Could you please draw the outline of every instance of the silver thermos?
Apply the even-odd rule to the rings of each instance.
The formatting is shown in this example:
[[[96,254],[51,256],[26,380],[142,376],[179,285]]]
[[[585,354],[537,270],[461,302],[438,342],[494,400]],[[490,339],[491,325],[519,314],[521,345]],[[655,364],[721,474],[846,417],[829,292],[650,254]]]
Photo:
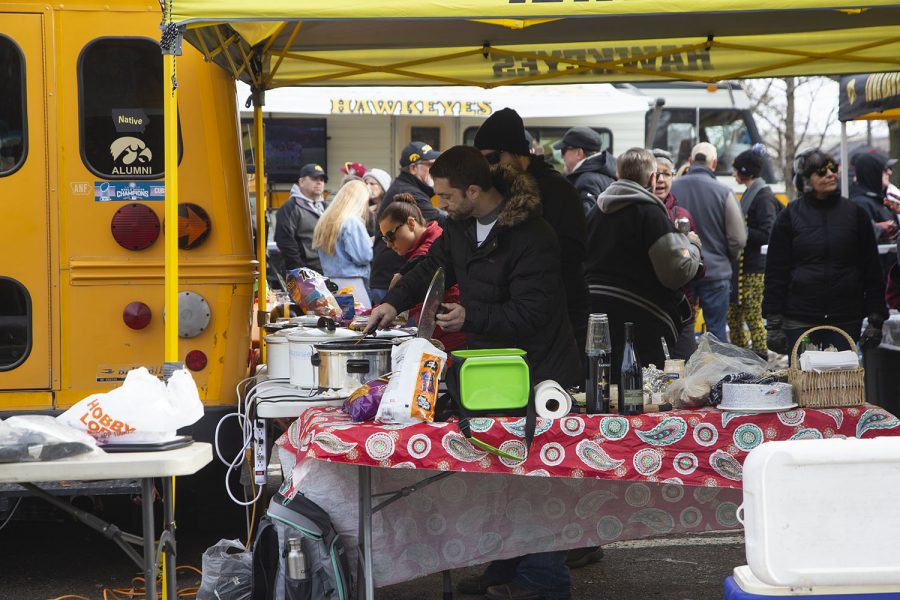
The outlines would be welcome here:
[[[306,557],[303,551],[300,538],[289,538],[288,541],[289,550],[286,559],[286,577],[291,580],[298,581],[304,581],[309,579],[309,575]]]

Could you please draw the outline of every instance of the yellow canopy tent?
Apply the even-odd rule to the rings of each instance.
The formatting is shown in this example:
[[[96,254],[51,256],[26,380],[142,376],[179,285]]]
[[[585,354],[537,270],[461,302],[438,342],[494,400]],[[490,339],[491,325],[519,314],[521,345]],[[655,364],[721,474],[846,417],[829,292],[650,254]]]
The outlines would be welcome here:
[[[166,221],[177,222],[176,106],[177,90],[176,56],[183,38],[254,90],[256,151],[262,153],[261,107],[266,89],[283,86],[322,85],[475,85],[485,87],[514,84],[670,80],[718,81],[737,78],[894,71],[900,68],[900,5],[882,0],[758,0],[753,3],[735,0],[532,0],[384,0],[161,0],[166,79],[172,83],[166,95]],[[177,306],[177,228],[166,228],[166,307]],[[166,322],[166,361],[177,361],[177,310],[169,310]],[[264,156],[257,155],[257,222],[262,225]],[[260,270],[265,273],[265,235],[258,235]],[[260,278],[260,311],[265,311],[264,277]],[[371,580],[366,582],[366,596],[372,598]]]
[[[475,85],[486,87],[514,84],[670,80],[718,81],[737,78],[900,70],[900,4],[878,0],[855,2],[843,0],[760,0],[752,4],[735,0],[669,0],[453,0],[368,0],[359,3],[342,0],[163,0],[163,52],[167,53],[166,76],[174,85],[167,97],[167,144],[175,144],[175,60],[182,38],[253,89],[258,118],[266,89],[283,86],[322,85]],[[167,305],[177,305],[177,232],[167,232]],[[174,152],[168,152],[166,216],[174,221],[177,187]],[[167,319],[166,360],[177,360],[177,319]],[[259,236],[261,272],[265,272],[264,236]],[[257,197],[262,199],[262,177],[257,177]],[[264,295],[260,289],[260,310],[265,310]],[[259,118],[254,129],[262,137]],[[257,201],[258,214],[266,203]],[[257,153],[265,147],[257,141]]]

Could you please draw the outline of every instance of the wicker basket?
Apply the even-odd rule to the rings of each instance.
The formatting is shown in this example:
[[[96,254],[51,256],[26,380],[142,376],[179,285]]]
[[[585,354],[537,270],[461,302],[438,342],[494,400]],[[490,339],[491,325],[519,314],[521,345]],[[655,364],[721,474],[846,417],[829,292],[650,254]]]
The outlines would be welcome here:
[[[832,330],[838,332],[848,341],[853,352],[858,352],[855,342],[841,329],[830,326],[819,326],[808,329],[795,343],[791,355],[791,364],[788,374],[788,380],[793,385],[796,402],[800,407],[823,408],[863,405],[865,398],[864,368],[819,373],[811,371],[800,371],[799,366],[798,349],[803,338],[813,332],[820,330]]]

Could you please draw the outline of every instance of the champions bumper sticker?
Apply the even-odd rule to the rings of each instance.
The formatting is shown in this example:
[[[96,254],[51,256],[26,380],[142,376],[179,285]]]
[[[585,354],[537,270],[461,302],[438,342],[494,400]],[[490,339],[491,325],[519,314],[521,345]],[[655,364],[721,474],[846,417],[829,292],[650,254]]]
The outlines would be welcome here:
[[[165,197],[165,187],[164,182],[130,181],[96,181],[94,185],[95,202],[128,201],[163,201]]]

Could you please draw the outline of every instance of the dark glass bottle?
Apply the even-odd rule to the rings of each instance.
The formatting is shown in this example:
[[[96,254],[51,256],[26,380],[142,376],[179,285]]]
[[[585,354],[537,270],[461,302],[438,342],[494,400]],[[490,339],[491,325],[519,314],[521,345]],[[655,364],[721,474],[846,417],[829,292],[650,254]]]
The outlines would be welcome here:
[[[627,416],[643,414],[643,392],[642,369],[640,361],[634,349],[634,331],[635,327],[633,323],[627,322],[625,326],[625,337],[619,387],[619,414]]]

